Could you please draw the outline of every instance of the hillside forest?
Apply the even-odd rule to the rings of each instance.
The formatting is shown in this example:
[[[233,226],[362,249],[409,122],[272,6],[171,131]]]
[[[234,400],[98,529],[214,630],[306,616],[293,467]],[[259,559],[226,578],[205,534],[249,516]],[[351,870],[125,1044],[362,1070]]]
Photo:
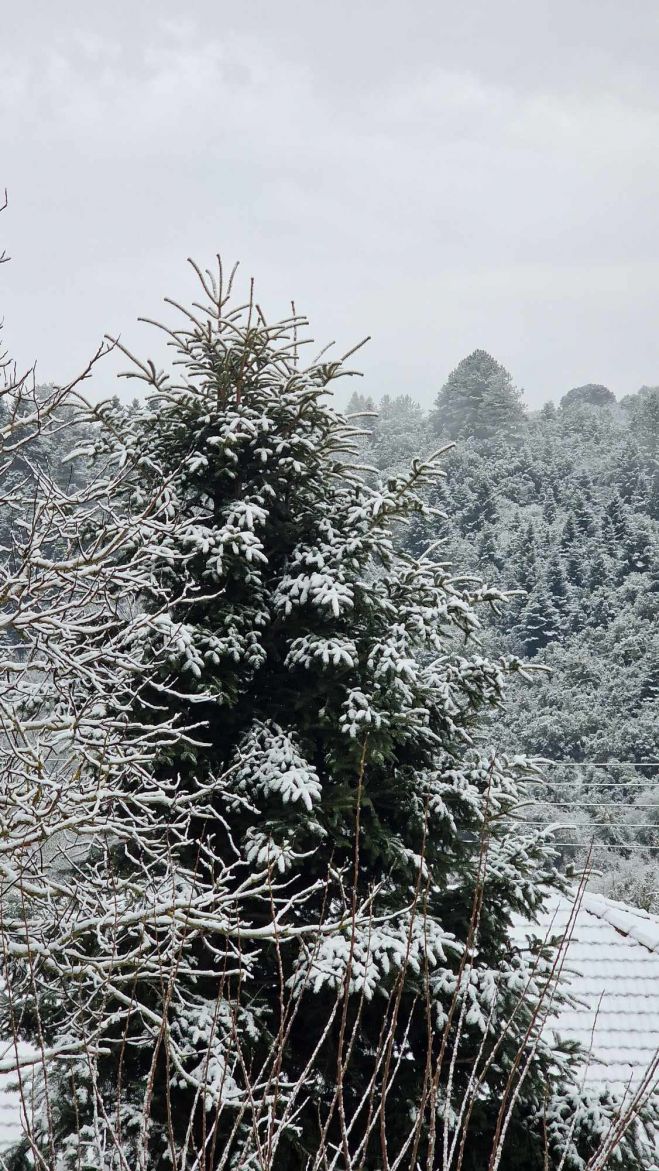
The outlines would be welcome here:
[[[361,419],[363,456],[383,476],[400,472],[412,457],[452,442],[441,463],[446,477],[432,495],[437,517],[408,527],[399,537],[415,555],[438,540],[444,560],[508,592],[507,604],[483,618],[482,641],[488,653],[503,652],[524,660],[524,675],[511,684],[508,701],[492,720],[487,734],[498,742],[543,761],[524,813],[531,822],[552,826],[564,862],[593,865],[592,888],[653,910],[659,909],[659,804],[657,800],[659,649],[657,638],[659,502],[659,388],[646,386],[618,401],[612,391],[599,383],[576,387],[536,412],[528,412],[510,374],[485,351],[475,351],[459,364],[437,395],[433,409],[425,413],[410,394],[375,400],[355,393],[347,409]]]
[[[458,364],[427,412],[407,393],[378,400],[355,391],[347,404],[347,415],[360,431],[360,457],[372,482],[401,475],[412,460],[443,447],[441,482],[427,494],[433,517],[415,518],[396,532],[401,548],[417,556],[432,547],[465,580],[471,575],[506,592],[505,605],[479,613],[484,654],[506,654],[522,662],[524,671],[509,683],[506,702],[490,720],[482,738],[537,759],[539,773],[523,812],[530,823],[551,828],[563,862],[593,869],[590,887],[650,910],[659,910],[659,731],[656,708],[659,686],[659,643],[657,638],[659,518],[659,387],[646,386],[619,401],[608,387],[593,383],[571,389],[558,401],[529,413],[510,374],[488,353],[478,349]],[[47,471],[65,492],[81,486],[87,474],[85,460],[68,460],[67,451],[81,440],[79,423],[63,446],[60,427],[52,434],[46,429],[30,449],[30,459]],[[8,545],[15,519],[6,507],[0,522]],[[18,481],[27,471],[19,459],[10,474]]]
[[[219,268],[199,274],[204,300],[166,333],[176,352],[175,374],[124,352],[142,392],[130,405],[115,398],[93,403],[66,388],[15,384],[4,396],[0,481],[5,684],[0,713],[2,980],[0,1035],[31,1048],[15,1061],[29,1068],[23,1137],[7,1156],[7,1168],[213,1171],[372,1171],[409,1165],[434,1171],[599,1171],[620,1158],[629,1171],[644,1171],[652,1154],[657,1102],[583,1084],[584,1052],[544,1027],[564,1001],[558,940],[515,935],[582,872],[594,888],[653,910],[659,909],[655,615],[659,497],[656,458],[659,387],[619,400],[603,385],[580,386],[533,414],[503,366],[480,349],[459,363],[426,413],[408,393],[378,401],[356,392],[342,412],[333,393],[342,362],[300,363],[298,319],[272,325],[239,304]]]

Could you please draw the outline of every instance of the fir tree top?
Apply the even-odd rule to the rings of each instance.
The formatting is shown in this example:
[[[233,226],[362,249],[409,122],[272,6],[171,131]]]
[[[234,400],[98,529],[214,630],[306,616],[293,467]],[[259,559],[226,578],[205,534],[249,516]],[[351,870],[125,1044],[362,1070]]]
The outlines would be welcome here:
[[[565,409],[577,406],[612,407],[616,404],[615,394],[607,387],[601,384],[590,383],[570,389],[560,400],[561,407]]]
[[[432,419],[435,433],[453,438],[491,439],[501,434],[509,434],[518,431],[524,420],[521,392],[515,387],[508,371],[483,349],[477,349],[458,364],[437,396]]]

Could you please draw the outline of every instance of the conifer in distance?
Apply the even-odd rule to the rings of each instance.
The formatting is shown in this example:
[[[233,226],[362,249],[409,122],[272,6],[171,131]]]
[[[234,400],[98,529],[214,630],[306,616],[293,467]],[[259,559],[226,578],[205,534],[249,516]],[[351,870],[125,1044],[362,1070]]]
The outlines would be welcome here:
[[[561,399],[560,406],[564,409],[587,406],[586,407],[610,408],[615,407],[616,401],[614,393],[604,385],[592,383],[570,389]]]
[[[437,396],[431,418],[436,435],[458,438],[492,439],[499,435],[515,434],[523,424],[525,415],[520,392],[514,385],[508,371],[484,350],[478,349],[462,360],[451,374]]]
[[[179,371],[171,380],[148,362],[137,367],[154,394],[142,409],[109,408],[96,453],[123,461],[127,472],[117,504],[140,515],[151,495],[166,498],[161,521],[140,547],[134,604],[145,613],[144,633],[130,648],[148,683],[135,694],[120,692],[98,711],[99,738],[129,712],[133,726],[168,732],[145,773],[125,768],[115,779],[112,833],[96,810],[86,830],[89,869],[74,861],[83,906],[86,882],[106,882],[108,902],[93,919],[69,905],[63,927],[57,878],[51,890],[52,921],[41,911],[29,968],[15,964],[13,1003],[25,1035],[56,1041],[48,1058],[49,1108],[10,1166],[25,1168],[56,1153],[58,1168],[298,1171],[392,1166],[513,1171],[582,1166],[608,1129],[607,1103],[583,1109],[568,1057],[540,1036],[550,962],[530,955],[508,933],[514,913],[531,918],[556,879],[546,841],[512,820],[524,767],[478,747],[479,716],[499,704],[509,663],[486,661],[478,651],[476,606],[503,600],[485,587],[462,588],[430,553],[414,558],[395,549],[390,525],[426,513],[423,490],[439,474],[436,459],[413,463],[409,474],[372,488],[349,465],[351,432],[325,396],[342,363],[300,364],[295,323],[268,326],[254,305],[233,311],[220,276],[202,276],[209,309],[187,311],[185,327],[170,332]],[[630,1171],[642,1166],[632,1139],[621,1141]],[[112,768],[102,756],[80,761],[80,768]],[[75,968],[67,968],[61,938],[75,949]],[[124,568],[136,559],[132,548],[115,553]]]

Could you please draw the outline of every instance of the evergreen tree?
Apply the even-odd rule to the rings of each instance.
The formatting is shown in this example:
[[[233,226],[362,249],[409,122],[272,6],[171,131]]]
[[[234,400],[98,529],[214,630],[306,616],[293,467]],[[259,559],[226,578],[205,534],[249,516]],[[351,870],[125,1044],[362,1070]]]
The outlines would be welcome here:
[[[605,591],[600,590],[590,601],[589,617],[590,625],[598,627],[607,627],[615,616],[615,612],[610,598]]]
[[[537,589],[531,596],[521,612],[520,621],[517,627],[517,634],[523,646],[525,654],[529,657],[533,657],[559,636],[561,628],[561,618],[550,596],[543,589]]]
[[[559,615],[563,614],[567,611],[568,597],[568,589],[564,571],[560,559],[554,555],[549,562],[545,576],[545,589]]]
[[[350,430],[325,399],[341,364],[301,367],[290,331],[230,308],[219,274],[202,278],[209,312],[190,311],[185,326],[169,333],[179,357],[175,383],[147,362],[136,369],[156,394],[139,410],[106,409],[94,450],[126,468],[113,499],[129,516],[130,541],[118,543],[110,519],[95,518],[80,537],[95,554],[109,536],[108,597],[120,576],[136,590],[104,620],[50,632],[57,667],[58,638],[88,666],[75,694],[89,685],[95,723],[71,781],[83,838],[69,873],[29,872],[30,951],[25,949],[25,922],[6,920],[13,1011],[25,1036],[52,1041],[46,1063],[48,1107],[10,1163],[14,1170],[57,1158],[57,1168],[231,1168],[297,1171],[337,1164],[375,1171],[385,1163],[439,1168],[443,1150],[464,1139],[464,1171],[482,1171],[509,1108],[501,1171],[536,1171],[585,1165],[608,1130],[613,1104],[581,1101],[570,1058],[540,1033],[535,1015],[552,957],[529,954],[509,933],[513,913],[531,918],[557,880],[546,841],[513,821],[522,767],[478,748],[479,717],[500,703],[507,662],[491,662],[458,642],[476,635],[475,604],[502,601],[496,590],[459,588],[443,564],[395,552],[390,525],[427,512],[421,492],[436,476],[435,462],[414,463],[408,475],[371,488],[350,468]],[[551,636],[551,610],[537,597],[528,609],[526,643],[534,649]],[[638,1132],[619,1143],[627,1171],[644,1166]],[[104,751],[125,726],[138,737],[134,754]],[[93,664],[118,649],[119,677],[102,680]],[[85,823],[85,776],[101,783]],[[73,706],[70,726],[75,748],[80,715]],[[83,585],[95,563],[82,558]]]
[[[595,535],[596,529],[592,507],[583,496],[578,496],[574,501],[572,507],[572,512],[578,532],[584,537],[589,537]]]
[[[561,547],[564,549],[570,549],[574,544],[577,539],[577,527],[572,513],[569,512],[562,530],[561,539]]]
[[[573,388],[562,397],[560,405],[563,409],[577,406],[588,406],[612,408],[616,403],[616,397],[609,388],[600,384],[588,384]]]
[[[652,491],[652,477],[648,472],[644,471],[639,475],[637,489],[634,502],[635,511],[642,513],[648,513],[650,500]]]
[[[478,547],[478,556],[479,564],[501,569],[501,559],[495,541],[493,533],[490,529],[485,529],[480,539]]]
[[[655,705],[659,700],[659,657],[651,661],[642,681],[640,696],[641,701],[650,705]]]
[[[370,453],[370,449],[376,433],[378,421],[377,409],[371,396],[367,396],[355,390],[351,395],[346,408],[346,416],[352,420],[354,425],[361,433],[355,444],[355,456],[360,459],[366,458],[366,453]]]
[[[370,455],[373,463],[377,467],[394,471],[403,465],[407,466],[411,458],[419,455],[430,449],[427,436],[427,422],[426,417],[420,406],[409,395],[402,395],[395,398],[385,396],[380,403],[374,429]]]
[[[652,520],[659,521],[659,467],[653,471],[648,499],[648,513]]]
[[[590,591],[594,591],[606,585],[609,575],[605,559],[601,553],[596,553],[591,562],[588,575],[588,587]]]
[[[576,549],[573,544],[565,559],[565,569],[567,580],[571,585],[580,587],[584,585],[585,579],[585,568],[583,555],[580,549]]]
[[[552,494],[547,493],[544,498],[543,503],[543,519],[547,525],[551,526],[554,522],[557,512],[555,500]]]
[[[371,414],[375,415],[377,412],[372,396],[363,394],[355,390],[351,395],[346,408],[346,416],[365,414]]]
[[[488,524],[496,524],[498,517],[496,501],[492,488],[488,481],[483,480],[477,485],[476,492],[476,508],[479,527]]]
[[[656,462],[659,452],[659,387],[651,387],[645,386],[636,395],[630,396],[623,403],[628,414],[630,431],[641,448]]]
[[[496,502],[490,485],[487,480],[483,479],[476,484],[469,503],[462,511],[462,529],[465,533],[475,530],[479,530],[486,524],[492,524],[496,522],[497,516]]]
[[[520,391],[514,386],[510,373],[484,350],[477,350],[460,362],[438,394],[431,420],[436,434],[456,438],[474,437],[478,439],[490,439],[502,434],[509,435],[520,431],[525,418]]]
[[[644,464],[637,445],[633,440],[629,440],[621,451],[619,459],[619,488],[622,501],[634,507],[642,490],[642,481],[644,469]]]
[[[542,406],[539,413],[540,417],[544,423],[551,423],[555,420],[557,411],[556,406],[553,402],[549,401]]]
[[[646,525],[640,524],[627,537],[624,544],[624,553],[622,563],[623,569],[630,573],[647,573],[651,568],[653,564],[657,564],[658,542]]]
[[[536,546],[535,528],[533,522],[529,521],[525,534],[518,542],[515,554],[515,565],[514,569],[516,580],[524,589],[529,589],[534,585],[537,579]]]
[[[602,517],[601,528],[601,543],[608,556],[612,557],[616,557],[619,551],[619,543],[611,517],[605,512]]]
[[[614,495],[606,509],[606,515],[609,519],[613,533],[618,543],[622,543],[626,538],[628,531],[628,526],[625,509],[620,497]]]

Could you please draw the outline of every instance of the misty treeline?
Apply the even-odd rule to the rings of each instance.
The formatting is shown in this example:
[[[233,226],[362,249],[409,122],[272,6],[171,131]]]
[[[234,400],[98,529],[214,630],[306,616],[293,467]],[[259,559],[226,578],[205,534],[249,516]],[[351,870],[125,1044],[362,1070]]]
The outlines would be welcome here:
[[[537,411],[527,412],[509,373],[485,351],[476,351],[459,364],[437,396],[433,409],[425,413],[410,395],[383,398],[379,403],[357,392],[347,406],[364,427],[362,454],[385,477],[405,464],[413,453],[429,451],[445,438],[456,442],[441,463],[446,476],[430,497],[442,515],[415,523],[400,539],[416,555],[430,542],[441,541],[437,555],[452,563],[456,573],[473,573],[511,593],[498,614],[489,614],[483,645],[528,659],[534,682],[513,685],[508,702],[487,731],[497,742],[547,760],[542,781],[533,787],[527,817],[554,825],[564,860],[590,858],[603,875],[591,885],[650,910],[659,908],[659,731],[656,711],[659,694],[659,646],[657,638],[659,523],[659,387],[646,386],[620,400],[600,383],[577,387]]]
[[[513,922],[532,923],[550,895],[570,890],[550,834],[522,817],[539,774],[521,750],[582,762],[611,732],[586,680],[598,655],[608,683],[619,670],[625,693],[609,701],[622,728],[640,720],[654,683],[644,663],[652,530],[649,440],[653,393],[612,409],[579,398],[527,420],[507,372],[480,352],[457,368],[427,419],[410,399],[350,405],[364,417],[348,419],[332,405],[333,383],[350,372],[350,358],[307,357],[304,320],[269,323],[252,297],[242,305],[221,265],[199,274],[200,299],[162,332],[176,359],[162,364],[123,353],[143,392],[132,405],[85,402],[83,378],[67,388],[35,387],[6,361],[0,439],[2,689],[0,699],[0,1035],[8,1041],[0,1068],[16,1070],[25,1136],[3,1159],[9,1171],[413,1171],[647,1171],[654,1154],[656,1062],[630,1095],[584,1085],[585,1053],[550,1029],[563,993],[564,942],[512,932]],[[554,654],[580,705],[564,712],[566,682],[539,705],[525,667]],[[551,701],[557,748],[538,732]],[[569,721],[590,704],[596,709],[571,735]],[[632,646],[621,658],[615,623]]]

